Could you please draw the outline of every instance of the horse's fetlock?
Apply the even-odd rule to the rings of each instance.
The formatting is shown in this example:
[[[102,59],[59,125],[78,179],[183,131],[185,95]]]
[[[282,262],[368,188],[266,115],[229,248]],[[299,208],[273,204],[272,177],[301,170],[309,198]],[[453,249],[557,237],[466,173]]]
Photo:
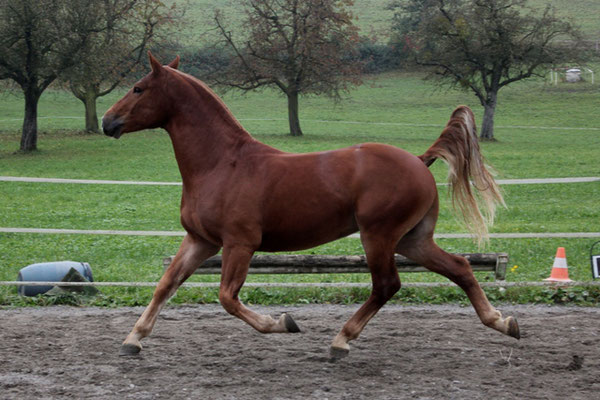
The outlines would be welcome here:
[[[498,323],[502,321],[502,316],[500,312],[496,310],[496,311],[490,313],[482,316],[481,320],[484,325],[492,328],[496,328],[498,324]]]
[[[138,326],[137,323],[134,327],[134,332],[138,335],[135,337],[139,337],[143,338],[149,336],[152,330],[152,327],[145,325],[139,324]]]

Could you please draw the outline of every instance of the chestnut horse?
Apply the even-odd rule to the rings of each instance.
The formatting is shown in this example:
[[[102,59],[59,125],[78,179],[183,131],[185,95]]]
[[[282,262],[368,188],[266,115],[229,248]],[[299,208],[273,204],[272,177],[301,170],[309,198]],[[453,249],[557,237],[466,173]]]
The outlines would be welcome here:
[[[514,317],[503,318],[487,299],[465,259],[445,252],[434,243],[433,235],[438,213],[438,194],[435,181],[427,166],[439,158],[447,162],[453,199],[469,226],[481,237],[487,234],[485,217],[480,211],[479,200],[489,219],[493,217],[495,203],[503,203],[498,187],[484,165],[478,144],[473,114],[467,106],[457,107],[439,139],[420,157],[389,145],[368,143],[337,150],[303,154],[285,153],[257,141],[241,126],[218,96],[199,80],[177,70],[179,57],[164,67],[149,53],[152,71],[106,112],[102,119],[104,133],[117,139],[124,133],[153,128],[164,128],[170,136],[182,179],[181,222],[187,233],[174,259],[160,280],[151,301],[122,345],[120,353],[124,355],[135,354],[142,350],[140,340],[149,335],[165,302],[202,262],[222,249],[222,268],[219,299],[225,310],[263,333],[300,332],[299,328],[289,315],[284,314],[277,320],[246,308],[239,300],[238,294],[246,279],[251,258],[255,251],[290,251],[306,249],[344,237],[359,231],[372,278],[372,293],[364,305],[348,320],[332,342],[331,353],[336,358],[349,353],[349,341],[357,338],[367,323],[401,286],[393,255],[399,253],[450,279],[464,290],[483,324],[518,339],[520,330]],[[471,189],[471,178],[478,193],[476,197]]]

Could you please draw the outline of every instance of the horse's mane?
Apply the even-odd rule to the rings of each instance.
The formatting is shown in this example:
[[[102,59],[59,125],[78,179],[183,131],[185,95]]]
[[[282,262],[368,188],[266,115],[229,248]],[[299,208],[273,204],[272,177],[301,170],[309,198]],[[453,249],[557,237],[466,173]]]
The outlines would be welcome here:
[[[213,105],[214,111],[217,112],[222,119],[230,124],[234,127],[248,134],[249,134],[243,127],[228,108],[221,98],[207,85],[199,79],[193,76],[173,68],[167,68],[171,71],[177,74],[177,77],[186,82],[189,86],[193,88],[196,93],[208,103]]]

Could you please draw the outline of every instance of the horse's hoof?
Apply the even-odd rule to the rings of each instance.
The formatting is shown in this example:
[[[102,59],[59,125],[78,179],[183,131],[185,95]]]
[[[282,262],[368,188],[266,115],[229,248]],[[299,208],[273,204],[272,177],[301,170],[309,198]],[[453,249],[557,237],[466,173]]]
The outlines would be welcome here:
[[[287,314],[284,314],[284,321],[285,327],[289,333],[296,333],[301,332],[300,328],[298,326],[295,322],[292,317]]]
[[[119,352],[119,356],[132,356],[137,355],[141,351],[141,347],[139,347],[133,344],[123,344],[120,348]]]
[[[330,360],[333,362],[344,358],[348,356],[349,354],[349,349],[342,348],[331,346],[330,349]]]
[[[520,339],[520,331],[516,318],[512,317],[508,317],[507,319],[508,327],[508,335],[517,339]]]

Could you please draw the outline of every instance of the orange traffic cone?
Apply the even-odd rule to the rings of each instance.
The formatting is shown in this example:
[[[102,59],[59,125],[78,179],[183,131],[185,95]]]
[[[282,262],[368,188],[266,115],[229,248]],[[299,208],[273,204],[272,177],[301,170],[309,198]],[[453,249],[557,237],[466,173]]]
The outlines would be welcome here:
[[[550,277],[543,280],[547,281],[562,282],[572,282],[568,275],[568,269],[564,247],[558,247],[555,258]]]

